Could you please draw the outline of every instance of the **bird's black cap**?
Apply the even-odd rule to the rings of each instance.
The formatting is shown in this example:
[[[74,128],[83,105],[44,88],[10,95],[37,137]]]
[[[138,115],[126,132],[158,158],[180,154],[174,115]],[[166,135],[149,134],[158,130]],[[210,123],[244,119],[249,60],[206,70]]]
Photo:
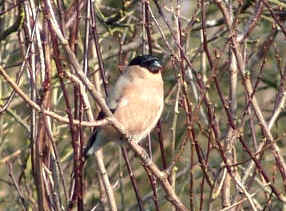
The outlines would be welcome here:
[[[143,56],[138,56],[133,59],[129,64],[129,66],[135,65],[139,65],[139,66],[147,68],[150,72],[155,73],[159,72],[159,71],[162,67],[162,66],[159,59],[157,57],[150,55],[141,55]]]

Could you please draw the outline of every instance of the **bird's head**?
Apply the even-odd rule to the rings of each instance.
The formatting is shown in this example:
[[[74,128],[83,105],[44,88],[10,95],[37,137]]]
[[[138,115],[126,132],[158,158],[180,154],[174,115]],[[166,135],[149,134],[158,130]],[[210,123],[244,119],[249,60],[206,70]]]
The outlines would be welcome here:
[[[138,65],[142,67],[147,68],[150,72],[154,73],[158,73],[162,68],[162,66],[159,59],[157,57],[150,55],[141,55],[143,56],[138,56],[131,60],[131,63],[130,61],[129,66],[136,65]]]

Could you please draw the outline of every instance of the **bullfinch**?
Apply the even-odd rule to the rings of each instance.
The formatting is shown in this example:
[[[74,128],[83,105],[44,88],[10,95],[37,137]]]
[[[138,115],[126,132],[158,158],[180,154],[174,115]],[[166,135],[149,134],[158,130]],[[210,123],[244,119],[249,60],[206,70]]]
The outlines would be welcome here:
[[[150,55],[144,55],[133,58],[125,70],[118,79],[110,94],[110,96],[107,100],[107,104],[115,117],[121,124],[127,132],[127,135],[137,142],[139,142],[147,136],[156,125],[162,113],[164,105],[164,101],[163,82],[161,74],[162,66],[159,59],[157,57]],[[87,146],[85,149],[84,154],[86,158],[110,141],[121,143],[125,142],[119,132],[110,125],[95,128],[95,131],[89,139]],[[98,119],[104,118],[104,114],[100,112]]]

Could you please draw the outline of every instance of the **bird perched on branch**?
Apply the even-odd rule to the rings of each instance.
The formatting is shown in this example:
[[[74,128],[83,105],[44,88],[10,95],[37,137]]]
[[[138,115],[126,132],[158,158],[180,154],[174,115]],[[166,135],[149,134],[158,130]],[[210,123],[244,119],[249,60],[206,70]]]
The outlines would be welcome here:
[[[107,103],[114,116],[122,125],[127,132],[128,135],[138,142],[146,137],[156,125],[162,113],[164,103],[163,82],[161,74],[162,66],[158,58],[151,55],[136,56],[129,64],[126,69],[118,79],[107,101]],[[106,126],[98,127],[90,138],[84,153],[86,158],[89,155],[93,153],[110,141],[122,143],[123,142],[122,137],[110,124]],[[100,119],[104,118],[104,114],[100,113],[99,118]]]

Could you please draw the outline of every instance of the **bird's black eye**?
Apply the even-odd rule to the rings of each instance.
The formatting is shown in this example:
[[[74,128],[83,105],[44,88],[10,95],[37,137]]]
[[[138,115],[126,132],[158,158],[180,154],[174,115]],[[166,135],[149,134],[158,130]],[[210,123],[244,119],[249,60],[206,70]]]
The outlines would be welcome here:
[[[162,66],[159,59],[157,57],[150,55],[141,55],[143,56],[138,56],[133,59],[129,64],[129,66],[135,65],[139,65],[139,66],[147,68],[150,72],[154,73],[158,73],[162,67]]]

